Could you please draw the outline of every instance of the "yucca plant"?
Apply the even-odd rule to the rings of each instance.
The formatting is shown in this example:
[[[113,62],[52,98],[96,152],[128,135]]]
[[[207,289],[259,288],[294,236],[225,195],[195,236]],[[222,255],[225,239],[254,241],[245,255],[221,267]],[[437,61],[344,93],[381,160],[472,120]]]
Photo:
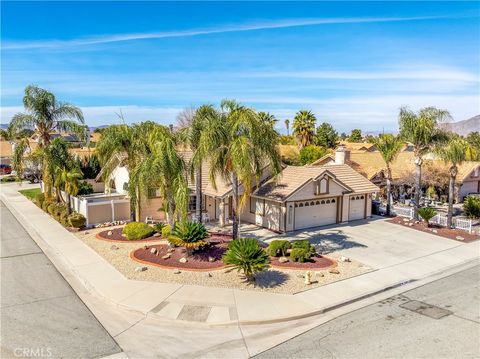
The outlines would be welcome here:
[[[192,222],[184,221],[186,222],[177,222],[174,227],[170,232],[168,239],[169,242],[174,245],[186,248],[187,252],[187,256],[192,254],[194,249],[207,245],[207,242],[203,240],[208,237],[208,233],[205,227],[202,223]]]
[[[240,239],[229,242],[229,247],[222,259],[223,262],[228,265],[233,265],[239,272],[242,271],[248,281],[254,280],[254,274],[265,270],[269,267],[270,261],[266,252],[264,251],[256,240],[252,238],[240,238]]]
[[[438,214],[437,213],[433,208],[429,207],[422,207],[424,208],[419,208],[418,211],[419,216],[425,221],[426,221],[428,227],[430,227],[430,225],[429,221],[434,217]]]

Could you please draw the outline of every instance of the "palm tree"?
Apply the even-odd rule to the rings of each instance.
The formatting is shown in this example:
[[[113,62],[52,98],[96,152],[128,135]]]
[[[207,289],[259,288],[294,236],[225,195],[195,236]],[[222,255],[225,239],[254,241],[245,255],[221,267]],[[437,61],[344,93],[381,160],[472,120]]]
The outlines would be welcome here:
[[[451,118],[449,112],[445,110],[441,110],[434,107],[429,107],[421,109],[417,114],[405,107],[401,107],[399,115],[399,119],[400,135],[404,141],[410,142],[414,147],[414,153],[416,170],[415,175],[415,209],[414,216],[418,221],[418,215],[417,210],[419,206],[421,187],[421,170],[424,155],[430,151],[435,144],[445,139],[445,134],[438,127],[439,123],[447,119]]]
[[[285,124],[287,131],[287,136],[289,136],[289,131],[290,121],[289,119],[285,119]]]
[[[63,138],[55,138],[46,148],[39,149],[40,155],[43,161],[42,168],[43,166],[43,173],[44,191],[46,199],[51,199],[52,187],[55,187],[56,201],[61,202],[60,190],[62,182],[58,175],[58,168],[70,167],[72,163],[72,158],[68,150],[68,144]]]
[[[373,142],[380,153],[385,163],[386,167],[386,192],[387,198],[386,215],[390,217],[391,207],[391,183],[392,181],[391,164],[395,159],[399,153],[402,147],[403,142],[400,137],[389,134],[381,134],[378,138],[374,138]]]
[[[45,147],[51,142],[51,133],[54,131],[75,133],[84,139],[86,129],[82,112],[78,107],[70,104],[57,101],[56,97],[50,92],[34,85],[26,86],[23,102],[26,112],[14,115],[11,121],[11,125],[18,131],[24,129],[33,128],[39,137],[39,147]]]
[[[259,120],[269,125],[273,128],[278,121],[275,117],[275,116],[267,112],[259,112],[258,114]]]
[[[449,183],[448,210],[447,221],[447,225],[450,229],[452,225],[453,209],[453,199],[455,195],[455,188],[456,178],[458,171],[458,166],[467,160],[467,155],[469,146],[467,142],[463,139],[458,137],[452,137],[445,146],[438,146],[436,152],[440,158],[450,165],[449,170],[449,176],[450,174]]]
[[[184,160],[177,150],[177,146],[179,142],[175,135],[166,127],[157,125],[151,132],[146,145],[148,154],[131,170],[129,192],[133,195],[143,194],[147,193],[150,188],[158,188],[166,209],[167,215],[167,221],[171,228],[174,228],[176,218],[182,221],[186,220],[186,213],[188,205],[188,188],[186,179],[187,167]],[[139,189],[137,193],[135,189]]]
[[[59,185],[58,184],[59,190],[62,185],[67,196],[66,202],[67,208],[67,213],[71,215],[71,201],[70,196],[74,196],[77,195],[79,189],[78,184],[79,186],[79,182],[83,177],[83,175],[79,168],[75,167],[69,169],[65,166],[62,168],[58,167],[55,175]]]
[[[301,110],[296,113],[294,118],[293,127],[293,134],[299,138],[301,146],[302,147],[308,146],[312,141],[315,131],[316,117],[311,111]]]
[[[255,178],[259,182],[262,173],[265,166],[270,166],[274,174],[280,172],[280,157],[276,145],[278,141],[278,133],[269,125],[261,121],[254,110],[244,106],[233,100],[223,100],[221,104],[221,112],[219,116],[210,116],[206,122],[199,141],[199,155],[208,159],[210,167],[209,177],[214,188],[216,188],[216,177],[218,176],[232,185],[232,230],[234,239],[238,238],[238,230],[239,224],[238,211],[244,206],[253,186]],[[239,198],[239,189],[240,183],[243,187],[243,196]]]

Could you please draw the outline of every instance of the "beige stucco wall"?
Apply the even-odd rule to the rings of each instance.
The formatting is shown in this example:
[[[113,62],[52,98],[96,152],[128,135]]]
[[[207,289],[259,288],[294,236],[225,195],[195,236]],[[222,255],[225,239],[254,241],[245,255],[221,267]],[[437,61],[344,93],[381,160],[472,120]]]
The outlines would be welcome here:
[[[159,209],[163,209],[163,202],[161,198],[152,198],[150,199],[142,199],[140,205],[140,221],[145,221],[146,216],[151,216],[155,220],[162,221],[166,219],[166,216],[163,210],[159,211]]]

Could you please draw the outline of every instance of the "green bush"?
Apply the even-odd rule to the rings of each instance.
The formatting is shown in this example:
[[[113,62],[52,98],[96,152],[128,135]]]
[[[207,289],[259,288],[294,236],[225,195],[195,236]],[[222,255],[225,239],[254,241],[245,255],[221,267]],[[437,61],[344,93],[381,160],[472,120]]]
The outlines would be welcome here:
[[[78,187],[78,191],[77,195],[87,195],[93,193],[93,185],[85,181],[80,181]]]
[[[315,246],[311,244],[308,240],[294,240],[292,243],[292,248],[300,248],[305,250],[311,255],[315,253]]]
[[[417,213],[418,211],[418,214],[423,220],[427,222],[427,226],[430,226],[429,222],[437,213],[433,208],[429,207],[424,207],[422,208],[418,208]]]
[[[41,208],[45,200],[45,196],[44,193],[39,193],[35,195],[34,201],[37,206]]]
[[[480,197],[476,196],[467,196],[465,200],[463,205],[464,215],[470,218],[479,218],[480,216]]]
[[[303,165],[309,164],[314,162],[325,155],[328,151],[324,148],[319,146],[311,145],[310,145],[305,147],[300,150],[300,164]]]
[[[67,211],[65,211],[61,213],[58,219],[61,224],[65,226],[69,226],[69,216]]]
[[[268,255],[254,238],[239,238],[241,239],[232,240],[230,243],[227,251],[222,258],[223,262],[228,265],[233,265],[238,271],[242,271],[245,276],[249,281],[254,279],[254,274],[268,269],[270,262]]]
[[[300,262],[302,263],[310,259],[311,255],[310,251],[308,249],[302,248],[293,248],[291,251],[290,256],[290,260],[294,262]]]
[[[268,249],[269,253],[269,255],[274,257],[277,256],[286,256],[287,250],[291,248],[291,244],[289,241],[285,240],[273,240],[269,245]]]
[[[68,224],[72,227],[76,228],[80,228],[84,226],[86,222],[86,219],[82,214],[75,212],[68,216]]]
[[[154,230],[158,233],[162,234],[162,231],[165,226],[166,226],[166,224],[162,222],[158,222],[153,225]]]
[[[165,226],[161,229],[161,233],[162,237],[167,238],[169,236],[171,229],[169,224],[165,224]]]
[[[202,223],[194,222],[177,222],[174,228],[169,232],[168,240],[172,245],[184,247],[187,249],[187,254],[191,254],[191,251],[195,248],[201,247],[207,244],[204,239],[208,237],[208,233],[205,227]]]
[[[52,202],[48,204],[47,211],[50,215],[54,215],[56,212],[56,203]]]
[[[138,240],[149,237],[155,233],[154,229],[150,226],[149,225],[142,222],[131,222],[126,225],[123,230],[123,234],[125,234],[127,239],[130,240]]]

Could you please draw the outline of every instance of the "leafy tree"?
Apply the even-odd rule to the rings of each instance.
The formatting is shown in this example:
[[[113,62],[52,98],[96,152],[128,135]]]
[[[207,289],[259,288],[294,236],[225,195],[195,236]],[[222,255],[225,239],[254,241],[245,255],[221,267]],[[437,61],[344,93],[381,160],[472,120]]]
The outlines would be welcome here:
[[[41,150],[43,161],[43,179],[45,187],[45,195],[47,200],[51,200],[52,191],[52,187],[55,186],[56,202],[62,202],[59,191],[62,183],[60,178],[56,175],[58,172],[58,168],[71,168],[73,161],[72,157],[68,151],[68,143],[63,138],[59,137],[54,139],[49,145]]]
[[[304,165],[309,164],[314,162],[325,155],[328,151],[324,148],[319,146],[311,145],[310,145],[305,147],[300,150],[300,165]]]
[[[25,153],[29,147],[28,139],[24,138],[15,141],[13,154],[12,161],[12,167],[16,174],[16,179],[20,181],[21,180],[25,170]]]
[[[387,216],[390,216],[391,208],[391,188],[392,178],[391,165],[398,155],[402,147],[403,142],[400,137],[389,134],[383,134],[374,139],[373,142],[380,153],[385,163],[386,167],[386,187],[387,203],[386,212]]]
[[[259,112],[258,114],[260,121],[261,121],[269,125],[273,128],[278,121],[275,117],[275,116],[267,112]]]
[[[467,197],[464,202],[463,206],[464,214],[469,218],[479,218],[480,216],[480,197],[474,196],[467,196]]]
[[[82,172],[76,167],[69,169],[66,167],[62,168],[58,167],[55,173],[56,181],[58,184],[59,182],[58,191],[62,186],[67,195],[67,199],[66,203],[67,207],[67,212],[70,216],[71,212],[71,203],[70,196],[76,196],[78,193],[80,184],[79,183],[83,176]],[[62,198],[62,196],[59,197]]]
[[[209,175],[212,185],[215,189],[217,175],[232,186],[232,214],[231,218],[233,223],[232,230],[234,239],[238,238],[238,227],[239,223],[238,212],[245,204],[254,184],[254,179],[259,181],[265,167],[269,165],[273,174],[279,173],[281,162],[277,147],[278,139],[278,133],[270,126],[261,121],[254,110],[244,106],[233,100],[223,100],[221,104],[221,113],[217,116],[209,117],[205,123],[199,142],[198,157],[207,159],[210,168]],[[243,187],[243,195],[239,197],[239,189],[240,183]]]
[[[289,119],[285,119],[285,121],[284,121],[287,132],[287,136],[290,136],[289,130],[290,128],[290,121]]]
[[[404,141],[409,142],[414,146],[414,154],[416,170],[415,173],[415,218],[418,219],[418,215],[417,210],[419,205],[421,188],[421,172],[424,155],[429,152],[436,143],[445,140],[445,133],[438,128],[438,124],[444,120],[450,118],[449,112],[445,110],[441,110],[434,107],[429,107],[421,109],[417,114],[405,107],[401,107],[399,115],[399,119],[400,135]]]
[[[324,123],[317,127],[316,134],[314,141],[317,146],[328,148],[334,148],[337,146],[339,137],[338,134],[330,124],[324,122]]]
[[[39,147],[47,146],[51,141],[51,135],[52,131],[67,132],[76,134],[83,139],[86,133],[86,129],[82,112],[78,107],[70,104],[57,101],[56,97],[50,92],[36,86],[32,85],[26,87],[23,102],[26,112],[15,114],[10,123],[16,131],[33,128],[39,136]]]
[[[293,133],[299,140],[302,147],[309,146],[307,145],[311,144],[313,139],[315,130],[316,118],[314,114],[311,111],[301,110],[296,113],[294,118],[293,127]]]
[[[454,138],[456,137],[450,139],[446,145],[439,146],[436,148],[436,152],[440,158],[450,165],[449,170],[449,189],[448,204],[447,225],[450,229],[452,227],[453,209],[453,203],[454,193],[455,189],[456,177],[458,173],[458,166],[467,160],[467,156],[468,142],[460,138]]]
[[[270,262],[268,255],[254,238],[240,238],[240,239],[229,242],[229,247],[222,259],[225,264],[234,266],[238,271],[242,271],[248,281],[254,280],[254,274],[268,269]]]
[[[348,141],[351,142],[357,143],[362,142],[362,133],[360,129],[353,129],[349,137]]]
[[[279,143],[283,145],[297,145],[298,143],[294,137],[292,136],[280,136],[279,139]]]
[[[467,135],[466,140],[469,144],[468,156],[468,160],[476,161],[480,161],[480,132],[478,131],[474,131],[476,132],[472,132]]]
[[[343,131],[340,135],[340,139],[343,141],[345,141],[348,137],[348,135],[344,132]]]

